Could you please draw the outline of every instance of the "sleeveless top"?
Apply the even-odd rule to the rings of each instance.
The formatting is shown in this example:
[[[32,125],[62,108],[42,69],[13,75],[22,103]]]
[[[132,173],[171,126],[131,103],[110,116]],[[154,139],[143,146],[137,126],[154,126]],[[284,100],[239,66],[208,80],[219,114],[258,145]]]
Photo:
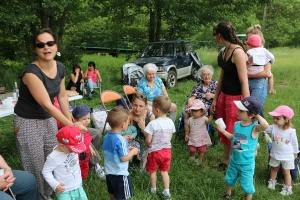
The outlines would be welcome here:
[[[258,141],[258,137],[254,138],[252,138],[252,131],[253,129],[256,125],[256,123],[253,123],[247,126],[245,126],[241,125],[241,121],[238,121],[234,127],[234,131],[232,141],[232,154],[229,162],[233,162],[237,164],[253,164],[255,161],[255,156],[254,152]]]
[[[145,137],[141,129],[139,128],[138,123],[139,122],[137,122],[133,120],[132,119],[133,123],[133,126],[136,127],[137,131],[137,135],[135,139],[139,142],[144,144],[145,138]],[[150,122],[150,118],[152,114],[149,113],[151,112],[147,110],[145,121],[145,126],[148,126],[146,125]]]
[[[222,62],[220,64],[224,72],[224,75],[222,81],[222,92],[229,95],[240,95],[242,94],[241,85],[238,75],[237,69],[235,64],[231,62],[233,54],[236,48],[242,48],[240,47],[236,47],[232,52],[230,56],[227,61],[224,61],[222,58]]]
[[[56,77],[52,79],[45,75],[39,67],[35,64],[31,64],[27,65],[20,75],[17,77],[21,79],[20,84],[18,101],[14,109],[15,114],[21,117],[29,119],[46,119],[52,117],[47,111],[38,104],[31,94],[28,88],[24,83],[22,79],[25,73],[32,73],[36,75],[43,83],[49,95],[52,105],[54,102],[54,97],[58,95],[60,91],[60,84],[62,80],[65,76],[65,66],[56,60],[57,66],[57,73]]]
[[[202,116],[202,117],[195,119],[192,117],[189,118],[188,122],[189,128],[190,126],[190,131],[188,145],[191,145],[195,147],[200,147],[206,145],[211,145],[212,143],[207,130],[205,121],[207,120],[206,116]]]
[[[76,83],[74,83],[70,78],[70,80],[67,86],[67,90],[70,90],[72,86],[76,86],[76,91],[78,92],[80,90],[81,82],[80,82],[82,78],[82,72],[80,71],[78,78]]]
[[[96,70],[94,72],[90,72],[90,71],[87,72],[87,76],[91,76],[92,81],[95,83],[96,83],[96,81],[97,77]]]

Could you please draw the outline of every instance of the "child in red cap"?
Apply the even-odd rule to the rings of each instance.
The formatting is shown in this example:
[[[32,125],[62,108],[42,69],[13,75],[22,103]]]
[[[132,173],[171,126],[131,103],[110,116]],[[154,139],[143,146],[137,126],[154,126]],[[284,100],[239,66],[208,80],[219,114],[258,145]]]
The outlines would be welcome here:
[[[295,168],[294,160],[299,152],[298,142],[297,138],[296,131],[291,123],[291,120],[294,115],[293,111],[290,107],[282,105],[278,107],[273,111],[268,113],[273,117],[273,123],[275,124],[270,125],[266,132],[271,133],[272,147],[270,154],[270,159],[269,164],[271,167],[271,171],[270,178],[268,186],[269,189],[275,190],[277,172],[281,163],[282,167],[284,176],[284,181],[285,183],[280,194],[285,195],[291,195],[292,193],[291,179],[290,170]]]
[[[268,63],[270,61],[272,65],[275,61],[275,59],[274,55],[265,48],[262,47],[261,37],[259,35],[253,34],[247,39],[246,43],[248,48],[247,55],[252,57],[252,63],[249,63],[249,60],[247,60],[247,71],[248,75],[255,75],[263,71],[264,71],[264,65]],[[270,71],[270,73],[268,78],[269,94],[275,94],[276,92],[273,88],[273,82],[274,84],[273,75]]]
[[[73,126],[67,126],[58,131],[56,136],[58,141],[58,145],[54,149],[48,156],[43,168],[42,173],[45,179],[55,192],[55,194],[58,200],[69,199],[77,199],[86,200],[88,199],[82,185],[81,171],[80,170],[78,155],[86,150],[86,147],[79,129]]]
[[[195,160],[195,154],[197,150],[199,155],[197,162],[195,163],[200,164],[204,155],[206,151],[206,147],[207,145],[211,145],[212,143],[207,131],[207,124],[211,123],[213,119],[213,114],[212,116],[211,114],[209,118],[206,117],[206,108],[204,104],[201,100],[197,99],[195,99],[192,103],[191,107],[187,108],[189,109],[187,110],[191,112],[192,117],[189,118],[188,122],[188,126],[185,135],[185,140],[189,142],[188,143],[190,154],[190,160]]]

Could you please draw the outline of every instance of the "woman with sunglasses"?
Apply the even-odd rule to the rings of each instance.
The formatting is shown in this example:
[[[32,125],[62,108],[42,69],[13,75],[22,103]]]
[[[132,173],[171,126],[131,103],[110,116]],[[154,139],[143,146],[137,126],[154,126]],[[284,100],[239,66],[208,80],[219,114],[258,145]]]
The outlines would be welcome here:
[[[101,84],[102,80],[102,77],[101,79],[100,72],[96,69],[96,65],[95,62],[91,61],[88,64],[88,69],[85,71],[84,76],[84,80],[86,80],[86,82],[85,84],[87,88],[88,95],[88,99],[90,100],[92,99],[92,95],[94,95],[97,93],[94,91],[94,87],[97,86],[97,78]]]
[[[226,48],[222,52],[222,56],[219,61],[221,70],[216,91],[211,107],[211,114],[216,113],[216,118],[223,118],[226,125],[226,130],[231,133],[233,132],[234,124],[238,120],[236,115],[237,109],[233,101],[238,101],[248,96],[249,96],[249,90],[247,73],[246,62],[246,57],[243,45],[240,41],[236,35],[235,30],[231,22],[223,21],[213,27],[213,34],[218,44],[222,45]],[[223,162],[219,164],[219,169],[223,171],[227,169],[228,164],[231,153],[231,140],[227,139],[221,132],[218,132],[220,137],[220,141],[224,146],[224,158]]]
[[[18,101],[14,109],[14,128],[16,136],[18,149],[20,156],[23,169],[35,175],[38,185],[40,196],[42,200],[48,200],[53,191],[43,177],[41,173],[46,158],[57,144],[56,136],[57,130],[56,119],[65,126],[72,126],[74,125],[83,131],[87,131],[81,122],[73,123],[70,115],[68,98],[66,94],[65,85],[65,67],[60,62],[53,60],[58,50],[54,34],[49,28],[44,28],[36,32],[33,38],[33,45],[36,58],[31,64],[27,65],[19,76],[20,80],[20,91]],[[62,112],[59,111],[53,104],[55,95],[57,96]]]
[[[155,119],[155,117],[147,108],[147,98],[144,94],[139,91],[137,91],[132,97],[132,102],[131,100],[132,107],[132,111],[131,109],[130,113],[132,117],[133,126],[135,126],[137,130],[138,133],[136,137],[136,141],[138,141],[140,145],[140,160],[138,160],[141,169],[144,170],[147,158],[147,148],[145,144],[146,134],[144,131],[145,128],[149,122]]]

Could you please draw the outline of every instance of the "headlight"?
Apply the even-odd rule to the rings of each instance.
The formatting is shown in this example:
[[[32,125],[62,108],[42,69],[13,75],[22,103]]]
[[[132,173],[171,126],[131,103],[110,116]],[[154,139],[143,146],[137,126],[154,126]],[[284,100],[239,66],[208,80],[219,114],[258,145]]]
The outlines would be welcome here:
[[[164,67],[162,66],[158,66],[157,69],[157,71],[164,71]]]

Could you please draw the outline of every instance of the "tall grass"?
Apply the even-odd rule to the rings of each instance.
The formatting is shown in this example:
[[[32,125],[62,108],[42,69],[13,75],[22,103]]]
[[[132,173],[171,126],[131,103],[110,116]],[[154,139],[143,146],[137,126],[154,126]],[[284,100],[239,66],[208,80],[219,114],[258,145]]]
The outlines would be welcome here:
[[[172,140],[172,152],[173,156],[171,165],[170,176],[171,182],[170,189],[173,199],[183,200],[198,199],[205,199],[209,200],[220,199],[225,191],[224,172],[219,172],[217,169],[218,164],[222,161],[223,153],[223,149],[219,142],[215,147],[208,147],[203,162],[199,167],[188,162],[189,155],[186,142],[183,139],[183,133],[181,132],[175,135]],[[292,122],[297,130],[300,126],[299,117],[299,102],[300,98],[298,77],[299,69],[298,58],[300,54],[300,49],[278,48],[269,50],[275,55],[276,60],[272,67],[275,80],[274,87],[278,94],[268,96],[264,108],[266,120],[272,125],[272,118],[266,113],[283,104],[290,106],[296,112]],[[93,60],[97,65],[103,79],[102,90],[111,89],[122,93],[121,76],[121,67],[126,61],[125,57],[114,58],[110,56],[99,56],[96,54],[85,55],[81,64],[82,68],[86,69],[88,61]],[[256,192],[252,199],[282,199],[284,198],[279,193],[281,186],[276,186],[276,191],[271,191],[266,188],[267,180],[269,176],[269,172],[267,172],[267,162],[268,156],[266,150],[266,144],[262,136],[259,140],[261,148],[256,159],[255,184]],[[17,168],[21,168],[20,162],[16,148],[16,144],[13,131],[12,116],[0,119],[0,152],[7,160],[12,167]],[[160,193],[163,189],[163,187],[160,175],[158,177],[158,183],[157,187],[159,191],[158,195],[148,195],[147,190],[150,186],[149,175],[141,173],[137,170],[130,168],[131,179],[133,183],[135,199],[143,200],[150,199],[161,199]],[[186,97],[191,91],[196,82],[188,78],[178,80],[178,85],[174,88],[168,90],[169,95],[174,103],[178,105],[178,116],[182,112],[182,108],[187,99]],[[85,189],[90,200],[96,200],[109,199],[105,182],[102,182],[95,174],[91,172],[88,179],[83,182],[84,189]],[[214,79],[218,79],[219,71],[216,60],[217,52],[209,49],[200,49],[198,52],[204,64],[212,65],[215,69]],[[88,101],[84,99],[78,101],[77,104],[86,104],[91,107],[102,106],[99,97],[94,97],[92,101]],[[238,184],[233,190],[233,199],[244,199],[244,194]],[[283,199],[285,199],[298,199],[300,192],[300,186],[294,186],[293,190],[294,194]],[[300,182],[299,178],[296,182]]]

